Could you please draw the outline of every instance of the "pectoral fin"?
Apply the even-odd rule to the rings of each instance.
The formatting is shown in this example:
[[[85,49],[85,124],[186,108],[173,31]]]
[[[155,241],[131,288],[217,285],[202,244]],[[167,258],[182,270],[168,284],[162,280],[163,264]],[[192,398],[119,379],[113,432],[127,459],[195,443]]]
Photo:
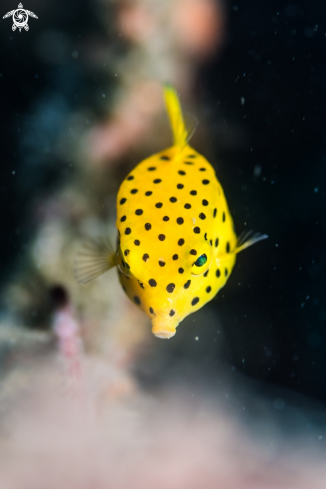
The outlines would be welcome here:
[[[237,246],[234,253],[238,253],[258,242],[269,237],[265,234],[255,233],[252,231],[248,231],[250,232],[245,232],[241,234],[238,238],[238,241]]]
[[[109,241],[101,238],[96,240],[91,240],[84,244],[77,253],[74,263],[73,270],[74,277],[78,283],[85,284],[101,275],[116,265],[115,250]]]

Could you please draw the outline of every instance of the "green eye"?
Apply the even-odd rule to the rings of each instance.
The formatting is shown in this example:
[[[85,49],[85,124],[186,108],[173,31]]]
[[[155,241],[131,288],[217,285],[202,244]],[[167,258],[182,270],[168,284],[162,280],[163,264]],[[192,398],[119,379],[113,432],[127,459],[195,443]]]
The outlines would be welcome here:
[[[201,267],[206,264],[207,260],[207,255],[205,254],[203,254],[196,260],[195,264],[197,267]]]

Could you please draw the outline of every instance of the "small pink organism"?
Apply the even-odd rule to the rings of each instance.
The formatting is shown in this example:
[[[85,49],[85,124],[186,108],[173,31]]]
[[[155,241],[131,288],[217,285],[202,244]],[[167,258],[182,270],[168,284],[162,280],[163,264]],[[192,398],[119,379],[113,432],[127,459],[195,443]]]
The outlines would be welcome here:
[[[82,372],[83,356],[83,346],[80,334],[80,326],[76,318],[75,312],[73,307],[70,303],[66,291],[62,286],[57,286],[52,289],[52,296],[56,305],[53,316],[53,331],[58,341],[59,353],[64,366],[66,376],[69,389],[76,395],[81,395],[82,380],[83,376]]]

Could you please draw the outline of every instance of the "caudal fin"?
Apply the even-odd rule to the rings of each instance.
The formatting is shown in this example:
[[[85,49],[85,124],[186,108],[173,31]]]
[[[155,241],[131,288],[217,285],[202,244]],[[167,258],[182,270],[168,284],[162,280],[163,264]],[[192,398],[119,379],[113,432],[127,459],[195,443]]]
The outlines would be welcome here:
[[[181,147],[187,144],[194,132],[197,126],[197,122],[196,118],[191,115],[187,115],[184,119],[179,99],[176,91],[172,84],[166,83],[164,86],[164,96],[167,110],[172,130],[173,135],[173,139],[174,145],[181,146]]]

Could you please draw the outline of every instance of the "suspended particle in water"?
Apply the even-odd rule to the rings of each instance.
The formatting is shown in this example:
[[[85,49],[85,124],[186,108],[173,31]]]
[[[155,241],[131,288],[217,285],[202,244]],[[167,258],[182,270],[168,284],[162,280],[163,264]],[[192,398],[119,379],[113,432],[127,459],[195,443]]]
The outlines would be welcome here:
[[[254,169],[253,175],[258,178],[261,174],[262,169],[261,165],[256,165]]]

